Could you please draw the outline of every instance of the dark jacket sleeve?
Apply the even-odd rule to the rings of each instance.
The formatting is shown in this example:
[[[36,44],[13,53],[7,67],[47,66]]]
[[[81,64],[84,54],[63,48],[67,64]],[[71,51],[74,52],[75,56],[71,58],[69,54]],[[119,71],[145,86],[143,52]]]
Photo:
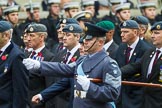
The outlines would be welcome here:
[[[28,78],[29,74],[28,76],[29,73],[23,64],[22,61],[24,57],[23,53],[22,55],[19,55],[14,59],[12,69],[13,74],[12,72],[13,92],[13,107],[11,108],[26,108],[27,104],[28,94]]]
[[[42,95],[43,99],[44,103],[45,102],[54,97],[57,95],[58,95],[69,88],[70,88],[70,79],[68,78],[63,78],[63,79],[53,84],[49,87],[41,92],[40,94]]]

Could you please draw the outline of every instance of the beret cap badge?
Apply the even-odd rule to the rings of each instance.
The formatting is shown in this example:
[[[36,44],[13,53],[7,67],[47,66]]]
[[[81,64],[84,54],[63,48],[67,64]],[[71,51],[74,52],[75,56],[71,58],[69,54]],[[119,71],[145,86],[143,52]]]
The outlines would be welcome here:
[[[89,19],[91,16],[89,13],[85,13],[85,18]]]
[[[159,29],[160,29],[160,25],[157,25],[156,28]]]
[[[85,31],[88,31],[88,27],[86,25],[85,27]]]
[[[126,22],[123,22],[123,26],[126,26]]]
[[[73,29],[74,29],[72,25],[69,27],[70,32],[71,31],[73,31]]]
[[[64,20],[61,22],[66,23],[66,19],[62,19]]]
[[[30,29],[30,32],[32,32],[34,31],[33,27],[30,27],[29,31]]]

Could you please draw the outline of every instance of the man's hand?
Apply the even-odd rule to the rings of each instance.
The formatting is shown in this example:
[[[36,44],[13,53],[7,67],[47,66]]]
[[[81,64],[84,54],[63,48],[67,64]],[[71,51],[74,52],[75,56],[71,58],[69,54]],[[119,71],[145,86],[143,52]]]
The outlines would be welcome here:
[[[38,95],[33,96],[31,101],[33,102],[31,103],[37,104],[42,100],[40,96],[40,94],[36,94]]]
[[[77,82],[81,85],[83,90],[86,91],[88,90],[90,85],[90,81],[86,76],[78,75],[77,78]]]
[[[40,68],[40,62],[36,60],[30,59],[32,58],[26,58],[28,59],[24,59],[23,62],[23,63],[27,69],[28,70],[36,70]]]

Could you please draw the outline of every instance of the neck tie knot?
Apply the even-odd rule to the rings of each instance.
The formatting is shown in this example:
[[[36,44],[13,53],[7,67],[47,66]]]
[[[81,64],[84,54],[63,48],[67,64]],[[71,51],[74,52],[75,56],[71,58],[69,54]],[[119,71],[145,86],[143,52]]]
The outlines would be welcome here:
[[[3,51],[0,50],[0,53],[1,55]]]
[[[127,47],[126,52],[126,64],[130,63],[129,62],[130,52],[132,49],[131,47]]]
[[[156,53],[155,58],[153,64],[154,65],[155,65],[158,59],[159,55],[161,51],[160,50],[156,50],[156,51],[155,55]]]

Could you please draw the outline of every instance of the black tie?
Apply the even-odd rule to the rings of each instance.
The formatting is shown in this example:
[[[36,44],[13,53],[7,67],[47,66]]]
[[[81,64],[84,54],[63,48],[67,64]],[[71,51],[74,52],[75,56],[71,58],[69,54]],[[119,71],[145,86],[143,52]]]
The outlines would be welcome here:
[[[0,55],[1,55],[3,51],[0,51]]]
[[[161,51],[159,50],[157,50],[156,53],[155,58],[153,63],[153,67],[155,65],[158,59],[158,57]]]
[[[69,52],[68,51],[63,62],[66,64],[66,62],[67,62],[69,57],[71,53]]]
[[[131,47],[127,47],[126,52],[126,64],[130,63],[129,62],[130,52],[132,49]]]

